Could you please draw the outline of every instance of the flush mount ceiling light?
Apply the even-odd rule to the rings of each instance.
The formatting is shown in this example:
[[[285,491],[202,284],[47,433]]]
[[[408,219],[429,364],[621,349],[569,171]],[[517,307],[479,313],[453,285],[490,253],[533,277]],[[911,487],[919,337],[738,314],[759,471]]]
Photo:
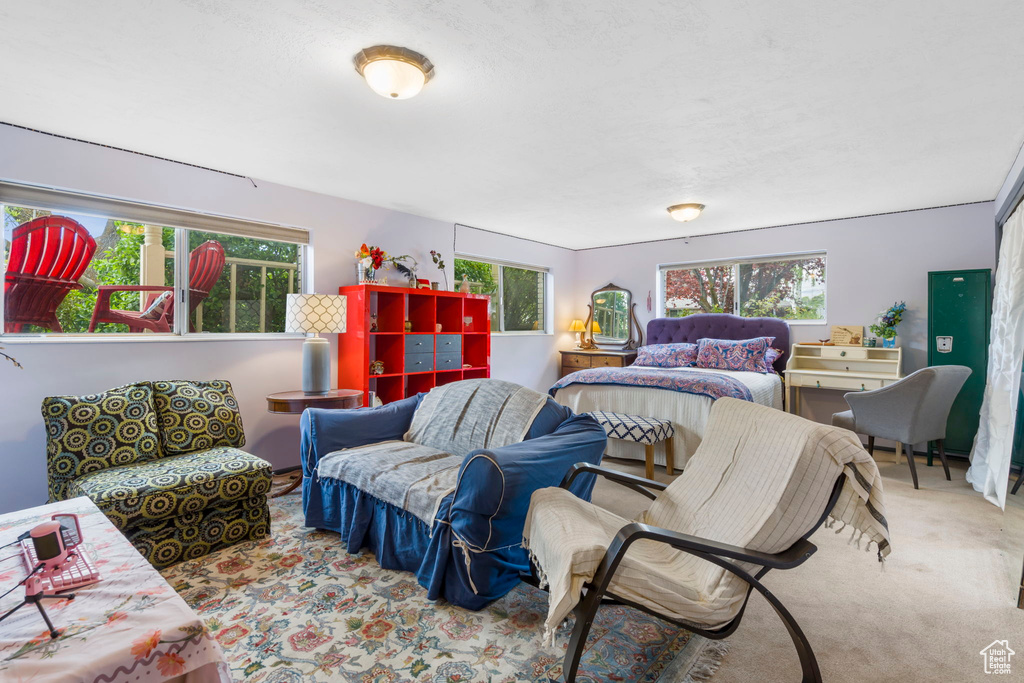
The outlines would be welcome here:
[[[670,206],[666,209],[674,220],[681,222],[686,222],[691,221],[699,217],[705,206],[698,203],[687,203]]]
[[[372,90],[384,97],[391,99],[408,99],[418,94],[426,82],[432,78],[434,71],[432,63],[424,56],[412,50],[395,46],[379,45],[362,50],[354,56],[355,68],[364,78]]]

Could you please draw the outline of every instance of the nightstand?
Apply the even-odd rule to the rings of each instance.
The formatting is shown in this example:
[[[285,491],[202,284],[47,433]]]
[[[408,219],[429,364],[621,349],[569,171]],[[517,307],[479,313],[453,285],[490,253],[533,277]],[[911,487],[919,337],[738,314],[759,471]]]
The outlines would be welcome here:
[[[563,377],[569,373],[588,368],[613,367],[622,367],[631,365],[635,361],[637,354],[636,350],[574,350],[560,351],[561,357],[561,369],[559,377]]]

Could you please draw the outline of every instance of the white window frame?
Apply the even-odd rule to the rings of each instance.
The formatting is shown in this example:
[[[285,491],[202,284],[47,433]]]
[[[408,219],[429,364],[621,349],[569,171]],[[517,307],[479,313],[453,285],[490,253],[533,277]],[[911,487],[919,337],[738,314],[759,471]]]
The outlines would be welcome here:
[[[8,204],[51,211],[147,223],[173,229],[175,233],[175,272],[174,297],[179,302],[185,302],[187,297],[189,251],[187,232],[193,231],[245,236],[253,238],[294,243],[299,247],[299,293],[313,292],[311,232],[305,228],[254,221],[235,217],[197,212],[179,208],[129,201],[103,196],[8,182],[0,180],[0,206]],[[280,332],[250,333],[214,333],[189,331],[188,316],[176,316],[170,333],[19,333],[7,334],[0,323],[0,340],[5,344],[69,343],[107,343],[144,342],[148,343],[293,339],[306,338],[304,334]],[[0,322],[5,320],[4,290],[0,287]],[[0,277],[6,274],[6,261],[0,257]]]
[[[553,327],[553,309],[551,299],[551,294],[553,290],[553,277],[549,267],[531,264],[527,264],[464,253],[455,253],[455,259],[472,261],[500,267],[498,271],[498,290],[494,297],[497,301],[498,330],[492,331],[492,335],[511,336],[528,336],[551,335]],[[503,299],[504,287],[504,267],[509,267],[541,273],[543,285],[543,329],[539,330],[504,331]]]
[[[747,257],[664,264],[658,264],[657,281],[659,317],[667,317],[665,281],[665,273],[670,270],[686,270],[698,268],[732,266],[734,282],[738,286],[739,280],[739,269],[741,265],[771,261],[801,260],[811,258],[822,258],[826,260],[825,293],[822,318],[810,320],[777,318],[793,325],[827,325],[828,313],[828,259],[826,250],[816,250],[812,251],[762,255]],[[732,314],[741,316],[741,303],[738,290],[734,295]]]

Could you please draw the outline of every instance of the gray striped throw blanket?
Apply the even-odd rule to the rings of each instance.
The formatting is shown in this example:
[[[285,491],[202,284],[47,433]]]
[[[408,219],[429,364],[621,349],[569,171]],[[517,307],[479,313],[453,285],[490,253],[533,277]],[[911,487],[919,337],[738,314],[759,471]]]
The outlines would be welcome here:
[[[415,412],[409,431],[404,435],[404,440],[439,449],[454,455],[463,456],[474,450],[483,448],[494,449],[522,441],[547,399],[545,395],[514,383],[492,379],[478,379],[461,381],[433,388],[424,398]]]
[[[435,388],[425,396],[415,413],[409,430],[402,441],[387,441],[329,453],[321,459],[316,472],[319,477],[342,481],[411,514],[431,527],[440,501],[456,488],[459,468],[467,453],[482,448],[497,448],[522,441],[547,399],[545,395],[509,382],[483,379],[458,382]]]
[[[401,441],[386,441],[375,444],[333,452],[321,459],[317,471],[319,477],[343,481],[383,501],[408,512],[431,526],[440,500],[455,487],[458,470],[463,458],[427,446]]]

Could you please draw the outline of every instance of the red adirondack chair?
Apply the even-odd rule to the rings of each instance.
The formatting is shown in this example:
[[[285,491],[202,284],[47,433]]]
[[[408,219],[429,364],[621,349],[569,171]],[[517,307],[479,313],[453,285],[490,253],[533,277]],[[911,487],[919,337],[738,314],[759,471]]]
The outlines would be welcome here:
[[[149,285],[111,285],[100,287],[89,329],[92,333],[98,323],[116,323],[128,325],[130,333],[139,333],[149,330],[156,332],[170,332],[173,325],[175,304],[172,287]],[[190,281],[189,286],[189,315],[207,297],[221,275],[225,265],[225,254],[222,244],[210,239],[191,252],[189,262]],[[111,310],[110,305],[111,295],[115,292],[132,292],[152,292],[148,297],[143,311]]]
[[[81,224],[67,217],[52,215],[34,219],[13,229],[10,252],[4,286],[5,312],[4,330],[8,333],[21,332],[24,325],[34,325],[58,332],[63,332],[55,311],[70,291],[82,287],[78,280],[89,265],[96,248],[95,240]]]

